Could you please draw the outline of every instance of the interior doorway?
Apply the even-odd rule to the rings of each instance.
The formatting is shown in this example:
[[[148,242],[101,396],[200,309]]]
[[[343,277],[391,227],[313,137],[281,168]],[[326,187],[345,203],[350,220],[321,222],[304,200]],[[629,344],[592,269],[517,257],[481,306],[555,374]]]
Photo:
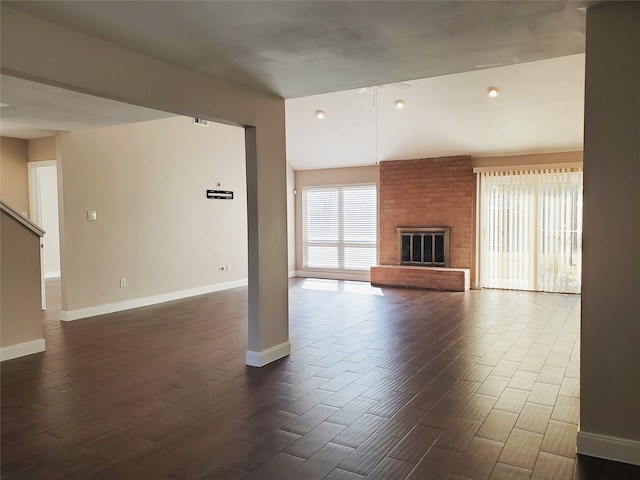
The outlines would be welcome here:
[[[45,161],[29,162],[29,183],[30,217],[32,221],[44,229],[46,233],[42,239],[41,269],[42,273],[42,309],[46,310],[45,279],[59,278],[61,274],[60,261],[60,250],[58,208],[57,168],[55,160]]]

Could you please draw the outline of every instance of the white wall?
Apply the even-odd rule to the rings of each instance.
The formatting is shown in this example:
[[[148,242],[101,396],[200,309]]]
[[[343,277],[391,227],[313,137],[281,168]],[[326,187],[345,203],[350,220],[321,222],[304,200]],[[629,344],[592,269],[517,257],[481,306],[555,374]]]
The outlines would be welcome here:
[[[59,134],[66,257],[66,303],[63,308],[72,319],[75,311],[131,300],[247,280],[247,204],[244,141],[244,129],[210,122],[208,128],[194,125],[192,118],[174,117],[128,125]],[[218,189],[234,191],[234,200],[212,200],[206,198],[206,189],[215,189],[218,182]],[[87,213],[90,209],[97,211],[97,221],[87,221]],[[120,288],[120,278],[126,278],[126,288]]]
[[[43,238],[44,251],[43,252],[44,270],[46,278],[60,277],[60,255],[59,232],[58,205],[57,174],[57,167],[53,165],[36,168],[37,181],[40,188],[39,196],[40,202],[40,226],[47,232]]]

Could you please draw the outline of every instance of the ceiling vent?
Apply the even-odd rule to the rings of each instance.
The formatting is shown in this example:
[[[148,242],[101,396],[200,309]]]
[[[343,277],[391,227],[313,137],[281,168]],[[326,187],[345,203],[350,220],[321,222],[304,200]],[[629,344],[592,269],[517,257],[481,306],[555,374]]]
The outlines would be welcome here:
[[[200,126],[208,127],[209,125],[209,124],[208,120],[198,118],[194,118],[193,121],[194,124]]]

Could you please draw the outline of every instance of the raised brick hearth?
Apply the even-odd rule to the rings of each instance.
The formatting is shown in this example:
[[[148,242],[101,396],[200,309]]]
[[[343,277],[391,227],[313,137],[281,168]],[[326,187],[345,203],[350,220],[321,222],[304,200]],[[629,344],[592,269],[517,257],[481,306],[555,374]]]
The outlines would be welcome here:
[[[470,285],[470,269],[413,266],[390,266],[379,266],[371,268],[371,284],[378,286],[388,286],[448,291],[454,291],[463,292],[469,289]]]
[[[410,287],[439,290],[462,291],[468,289],[471,275],[474,231],[474,179],[471,157],[466,156],[380,162],[380,241],[379,245],[380,266],[371,268],[371,284]],[[397,227],[437,227],[450,226],[450,268],[446,268],[400,265]]]

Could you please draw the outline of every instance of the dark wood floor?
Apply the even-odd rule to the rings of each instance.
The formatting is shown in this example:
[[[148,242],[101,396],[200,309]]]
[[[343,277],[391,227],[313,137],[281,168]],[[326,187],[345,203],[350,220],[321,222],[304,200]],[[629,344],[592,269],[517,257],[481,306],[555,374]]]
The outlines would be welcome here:
[[[374,288],[357,282],[293,279],[290,286],[292,356],[261,369],[246,368],[246,288],[241,288],[145,308],[66,323],[58,321],[59,304],[51,297],[45,321],[47,352],[2,363],[2,478],[31,479],[326,479],[591,479],[640,478],[640,468],[574,455],[579,406],[579,296],[497,291],[450,293]],[[49,293],[55,298],[58,282],[48,282]]]

